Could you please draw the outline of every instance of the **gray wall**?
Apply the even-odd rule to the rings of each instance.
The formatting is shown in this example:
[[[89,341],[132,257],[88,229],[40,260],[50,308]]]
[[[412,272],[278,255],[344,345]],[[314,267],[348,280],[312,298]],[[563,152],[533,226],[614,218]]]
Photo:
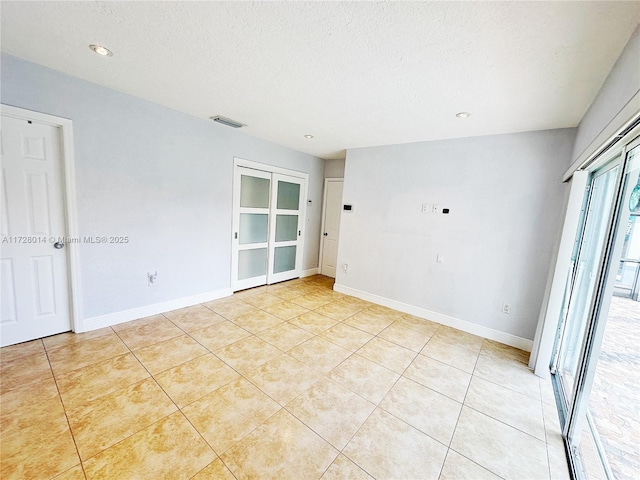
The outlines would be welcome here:
[[[578,128],[572,155],[573,160],[577,159],[589,145],[605,128],[625,105],[640,91],[640,25],[634,32],[585,115],[581,121]],[[617,129],[623,125],[617,125]]]
[[[564,188],[560,178],[569,164],[575,129],[565,129],[347,150],[343,203],[354,204],[354,213],[342,214],[338,264],[348,263],[348,274],[338,270],[337,283],[349,287],[527,339],[533,339],[555,240],[561,222]],[[450,215],[421,213],[422,203],[438,204],[451,210]],[[508,316],[500,312],[504,302],[511,304],[512,312]],[[436,254],[444,255],[444,263],[436,263]]]
[[[324,176],[326,178],[343,178],[345,169],[345,159],[325,159]]]
[[[261,140],[206,120],[200,119],[3,54],[1,64],[1,103],[72,119],[74,130],[79,225],[81,235],[129,235],[129,245],[81,245],[80,249],[84,315],[88,318],[230,287],[233,157],[237,157],[309,173],[308,198],[313,201],[307,212],[308,220],[303,269],[317,268],[319,242],[324,160]],[[158,285],[152,288],[147,287],[146,272],[158,270]]]

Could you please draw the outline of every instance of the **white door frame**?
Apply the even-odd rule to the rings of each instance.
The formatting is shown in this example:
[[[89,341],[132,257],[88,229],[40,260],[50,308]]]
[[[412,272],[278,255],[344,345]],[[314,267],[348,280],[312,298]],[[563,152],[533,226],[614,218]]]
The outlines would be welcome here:
[[[73,125],[72,120],[12,106],[0,104],[1,115],[22,120],[29,120],[59,128],[61,144],[61,162],[63,171],[62,180],[63,201],[66,233],[66,237],[75,239],[79,238],[79,234],[77,214],[77,205],[73,140]],[[81,298],[79,243],[75,242],[64,242],[67,253],[68,287],[70,308],[69,312],[71,328],[73,332],[83,332],[83,322]]]
[[[304,172],[297,171],[266,164],[244,159],[238,157],[234,157],[234,169],[238,166],[267,172],[283,174],[284,175],[305,179],[308,183],[309,178],[309,174]]]
[[[306,215],[307,199],[309,180],[309,174],[304,172],[297,171],[266,164],[244,159],[238,157],[234,157],[233,179],[235,184],[235,173],[238,167],[242,167],[260,171],[284,175],[296,178],[303,179],[305,188],[301,189],[301,202],[299,214],[300,218],[300,222],[298,227],[301,232],[301,240],[299,245],[301,254],[296,259],[296,270],[299,270],[302,275],[305,242],[306,238],[306,226],[307,220]],[[234,268],[237,268],[235,264],[233,250],[234,250],[232,242],[232,252],[230,278],[231,288],[235,291],[234,272]],[[235,218],[235,210],[232,214],[231,236],[234,243],[233,235],[236,231]],[[235,209],[236,191],[235,193],[236,186],[234,185],[232,197],[232,210]],[[267,276],[270,274],[268,269]]]
[[[318,273],[322,274],[323,259],[324,253],[324,238],[326,210],[327,196],[328,182],[337,182],[339,181],[344,183],[344,178],[332,177],[324,178],[323,202],[322,206],[321,219],[320,243],[320,247],[318,269]]]

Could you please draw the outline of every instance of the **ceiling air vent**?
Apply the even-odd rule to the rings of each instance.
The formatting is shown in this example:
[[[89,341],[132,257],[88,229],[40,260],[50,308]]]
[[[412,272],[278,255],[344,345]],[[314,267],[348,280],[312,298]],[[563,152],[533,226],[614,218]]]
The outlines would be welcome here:
[[[210,117],[212,121],[234,128],[240,128],[246,125],[228,118],[221,116],[212,116],[214,117]]]

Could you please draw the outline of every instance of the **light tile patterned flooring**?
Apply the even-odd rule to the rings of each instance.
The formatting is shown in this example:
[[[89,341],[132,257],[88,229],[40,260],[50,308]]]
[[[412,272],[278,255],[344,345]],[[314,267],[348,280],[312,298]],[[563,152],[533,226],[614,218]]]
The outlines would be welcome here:
[[[527,353],[465,333],[332,291],[331,278],[316,276],[243,292],[224,299],[83,334],[63,334],[1,349],[1,478],[58,479],[215,479],[253,478],[294,479],[497,479],[567,479],[568,475],[551,388],[527,369]]]

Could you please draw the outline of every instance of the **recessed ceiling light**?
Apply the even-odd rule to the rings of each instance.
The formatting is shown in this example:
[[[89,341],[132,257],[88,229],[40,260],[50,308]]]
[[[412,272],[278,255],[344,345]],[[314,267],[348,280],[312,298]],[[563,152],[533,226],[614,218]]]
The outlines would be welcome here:
[[[456,114],[456,117],[463,119],[468,117],[472,114],[468,112],[460,112]]]
[[[110,50],[103,46],[99,45],[92,44],[88,46],[90,47],[89,48],[99,55],[107,57],[112,56],[113,56],[113,54]]]
[[[314,137],[314,135],[308,134],[307,134],[303,136],[307,139],[313,139]]]

